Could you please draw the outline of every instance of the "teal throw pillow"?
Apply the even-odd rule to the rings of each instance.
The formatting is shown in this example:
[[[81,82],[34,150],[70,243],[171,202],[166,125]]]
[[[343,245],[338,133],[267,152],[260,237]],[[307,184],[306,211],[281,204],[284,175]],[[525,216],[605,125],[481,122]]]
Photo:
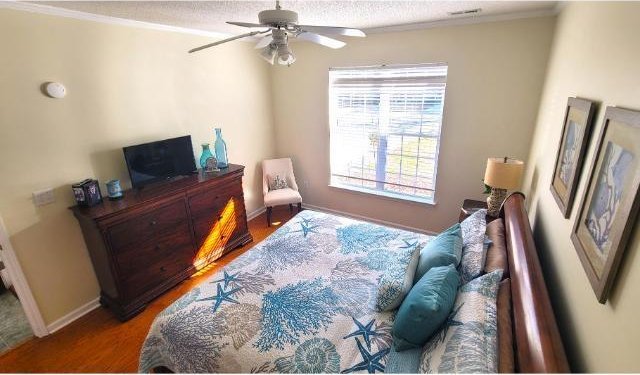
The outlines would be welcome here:
[[[438,330],[448,317],[455,301],[459,282],[459,276],[454,265],[431,268],[413,287],[398,309],[392,330],[395,351],[400,351],[423,346],[433,334]]]
[[[460,261],[462,252],[462,234],[460,224],[456,224],[441,233],[435,238],[426,244],[420,252],[419,260],[414,279],[414,284],[418,282],[425,273],[431,268],[445,266],[452,264],[457,267]]]

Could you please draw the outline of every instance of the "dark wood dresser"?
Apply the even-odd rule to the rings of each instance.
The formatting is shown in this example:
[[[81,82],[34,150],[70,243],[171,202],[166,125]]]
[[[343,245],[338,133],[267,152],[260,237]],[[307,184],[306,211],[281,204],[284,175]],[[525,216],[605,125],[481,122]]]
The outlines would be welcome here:
[[[101,289],[101,304],[110,308],[120,320],[127,320],[143,310],[147,303],[229,251],[252,241],[248,228],[242,186],[243,166],[232,164],[219,172],[198,174],[158,185],[125,191],[122,199],[114,201],[105,200],[102,204],[92,207],[70,207],[80,224]]]

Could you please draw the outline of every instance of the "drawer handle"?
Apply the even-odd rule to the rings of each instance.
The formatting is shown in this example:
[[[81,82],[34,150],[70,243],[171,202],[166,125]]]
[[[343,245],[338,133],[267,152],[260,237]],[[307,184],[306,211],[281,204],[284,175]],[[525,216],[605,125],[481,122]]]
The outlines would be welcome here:
[[[166,270],[167,269],[163,266],[161,266],[160,269],[161,272],[165,272]]]
[[[154,226],[158,223],[157,222],[156,220],[152,220],[150,223],[151,226]]]

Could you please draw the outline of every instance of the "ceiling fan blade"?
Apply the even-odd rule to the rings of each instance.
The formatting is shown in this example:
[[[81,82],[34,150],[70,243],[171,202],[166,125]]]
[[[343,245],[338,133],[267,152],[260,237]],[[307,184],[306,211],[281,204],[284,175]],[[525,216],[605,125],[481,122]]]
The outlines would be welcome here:
[[[299,25],[297,26],[303,31],[308,31],[308,32],[325,34],[334,35],[339,35],[357,37],[365,37],[366,35],[364,32],[358,29],[341,27],[325,26]]]
[[[268,46],[273,40],[273,38],[271,34],[264,36],[255,46],[256,49],[260,49]]]
[[[244,27],[252,28],[256,28],[261,27],[261,28],[268,27],[268,25],[258,24],[254,23],[240,22],[227,21],[226,23],[229,24]]]
[[[221,44],[246,37],[255,35],[267,32],[268,30],[266,31],[255,31],[248,33],[232,37],[218,41],[208,44],[189,50],[188,52],[191,53],[195,52],[208,48]]]
[[[321,35],[304,31],[297,35],[297,38],[315,43],[331,48],[336,49],[344,47],[347,44],[341,41]]]

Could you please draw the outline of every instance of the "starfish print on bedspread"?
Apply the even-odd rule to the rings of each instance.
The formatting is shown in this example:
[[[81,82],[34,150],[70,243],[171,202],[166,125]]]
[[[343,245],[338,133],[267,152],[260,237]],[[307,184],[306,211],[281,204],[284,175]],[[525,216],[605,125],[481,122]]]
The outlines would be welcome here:
[[[384,372],[385,366],[380,362],[389,352],[391,348],[386,348],[381,350],[374,354],[371,353],[365,349],[358,339],[359,338],[355,338],[358,348],[363,359],[363,361],[357,364],[350,368],[341,371],[341,373],[351,373],[351,372],[367,370],[368,373],[375,373],[376,370],[380,372]]]
[[[222,279],[212,281],[211,283],[225,282],[224,283],[224,289],[226,289],[231,282],[237,281],[237,274],[233,275],[229,275],[225,269],[224,274],[224,275]]]
[[[372,329],[375,319],[371,320],[370,322],[365,325],[361,323],[356,319],[352,317],[353,321],[357,325],[358,329],[342,338],[345,339],[357,336],[362,335],[368,349],[371,350],[371,337],[378,335],[378,332]]]
[[[238,304],[239,302],[231,298],[232,294],[240,290],[241,288],[232,289],[228,291],[224,291],[220,284],[217,284],[217,293],[215,296],[204,298],[197,301],[208,301],[212,300],[216,302],[213,307],[213,312],[215,313],[220,305],[225,301]]]
[[[441,328],[435,335],[434,343],[444,342],[447,334],[450,327],[457,326],[461,326],[464,324],[454,318],[460,310],[464,303],[453,309],[453,310],[448,316]]]
[[[402,246],[400,246],[400,248],[407,249],[411,249],[415,248],[418,244],[418,240],[417,239],[411,240],[402,239],[405,244]],[[411,242],[412,241],[414,242]]]
[[[302,232],[304,237],[307,237],[308,233],[319,233],[314,229],[318,228],[318,225],[311,226],[311,219],[306,218],[302,218],[302,221],[298,223],[302,226],[300,230],[292,231],[295,232]]]

